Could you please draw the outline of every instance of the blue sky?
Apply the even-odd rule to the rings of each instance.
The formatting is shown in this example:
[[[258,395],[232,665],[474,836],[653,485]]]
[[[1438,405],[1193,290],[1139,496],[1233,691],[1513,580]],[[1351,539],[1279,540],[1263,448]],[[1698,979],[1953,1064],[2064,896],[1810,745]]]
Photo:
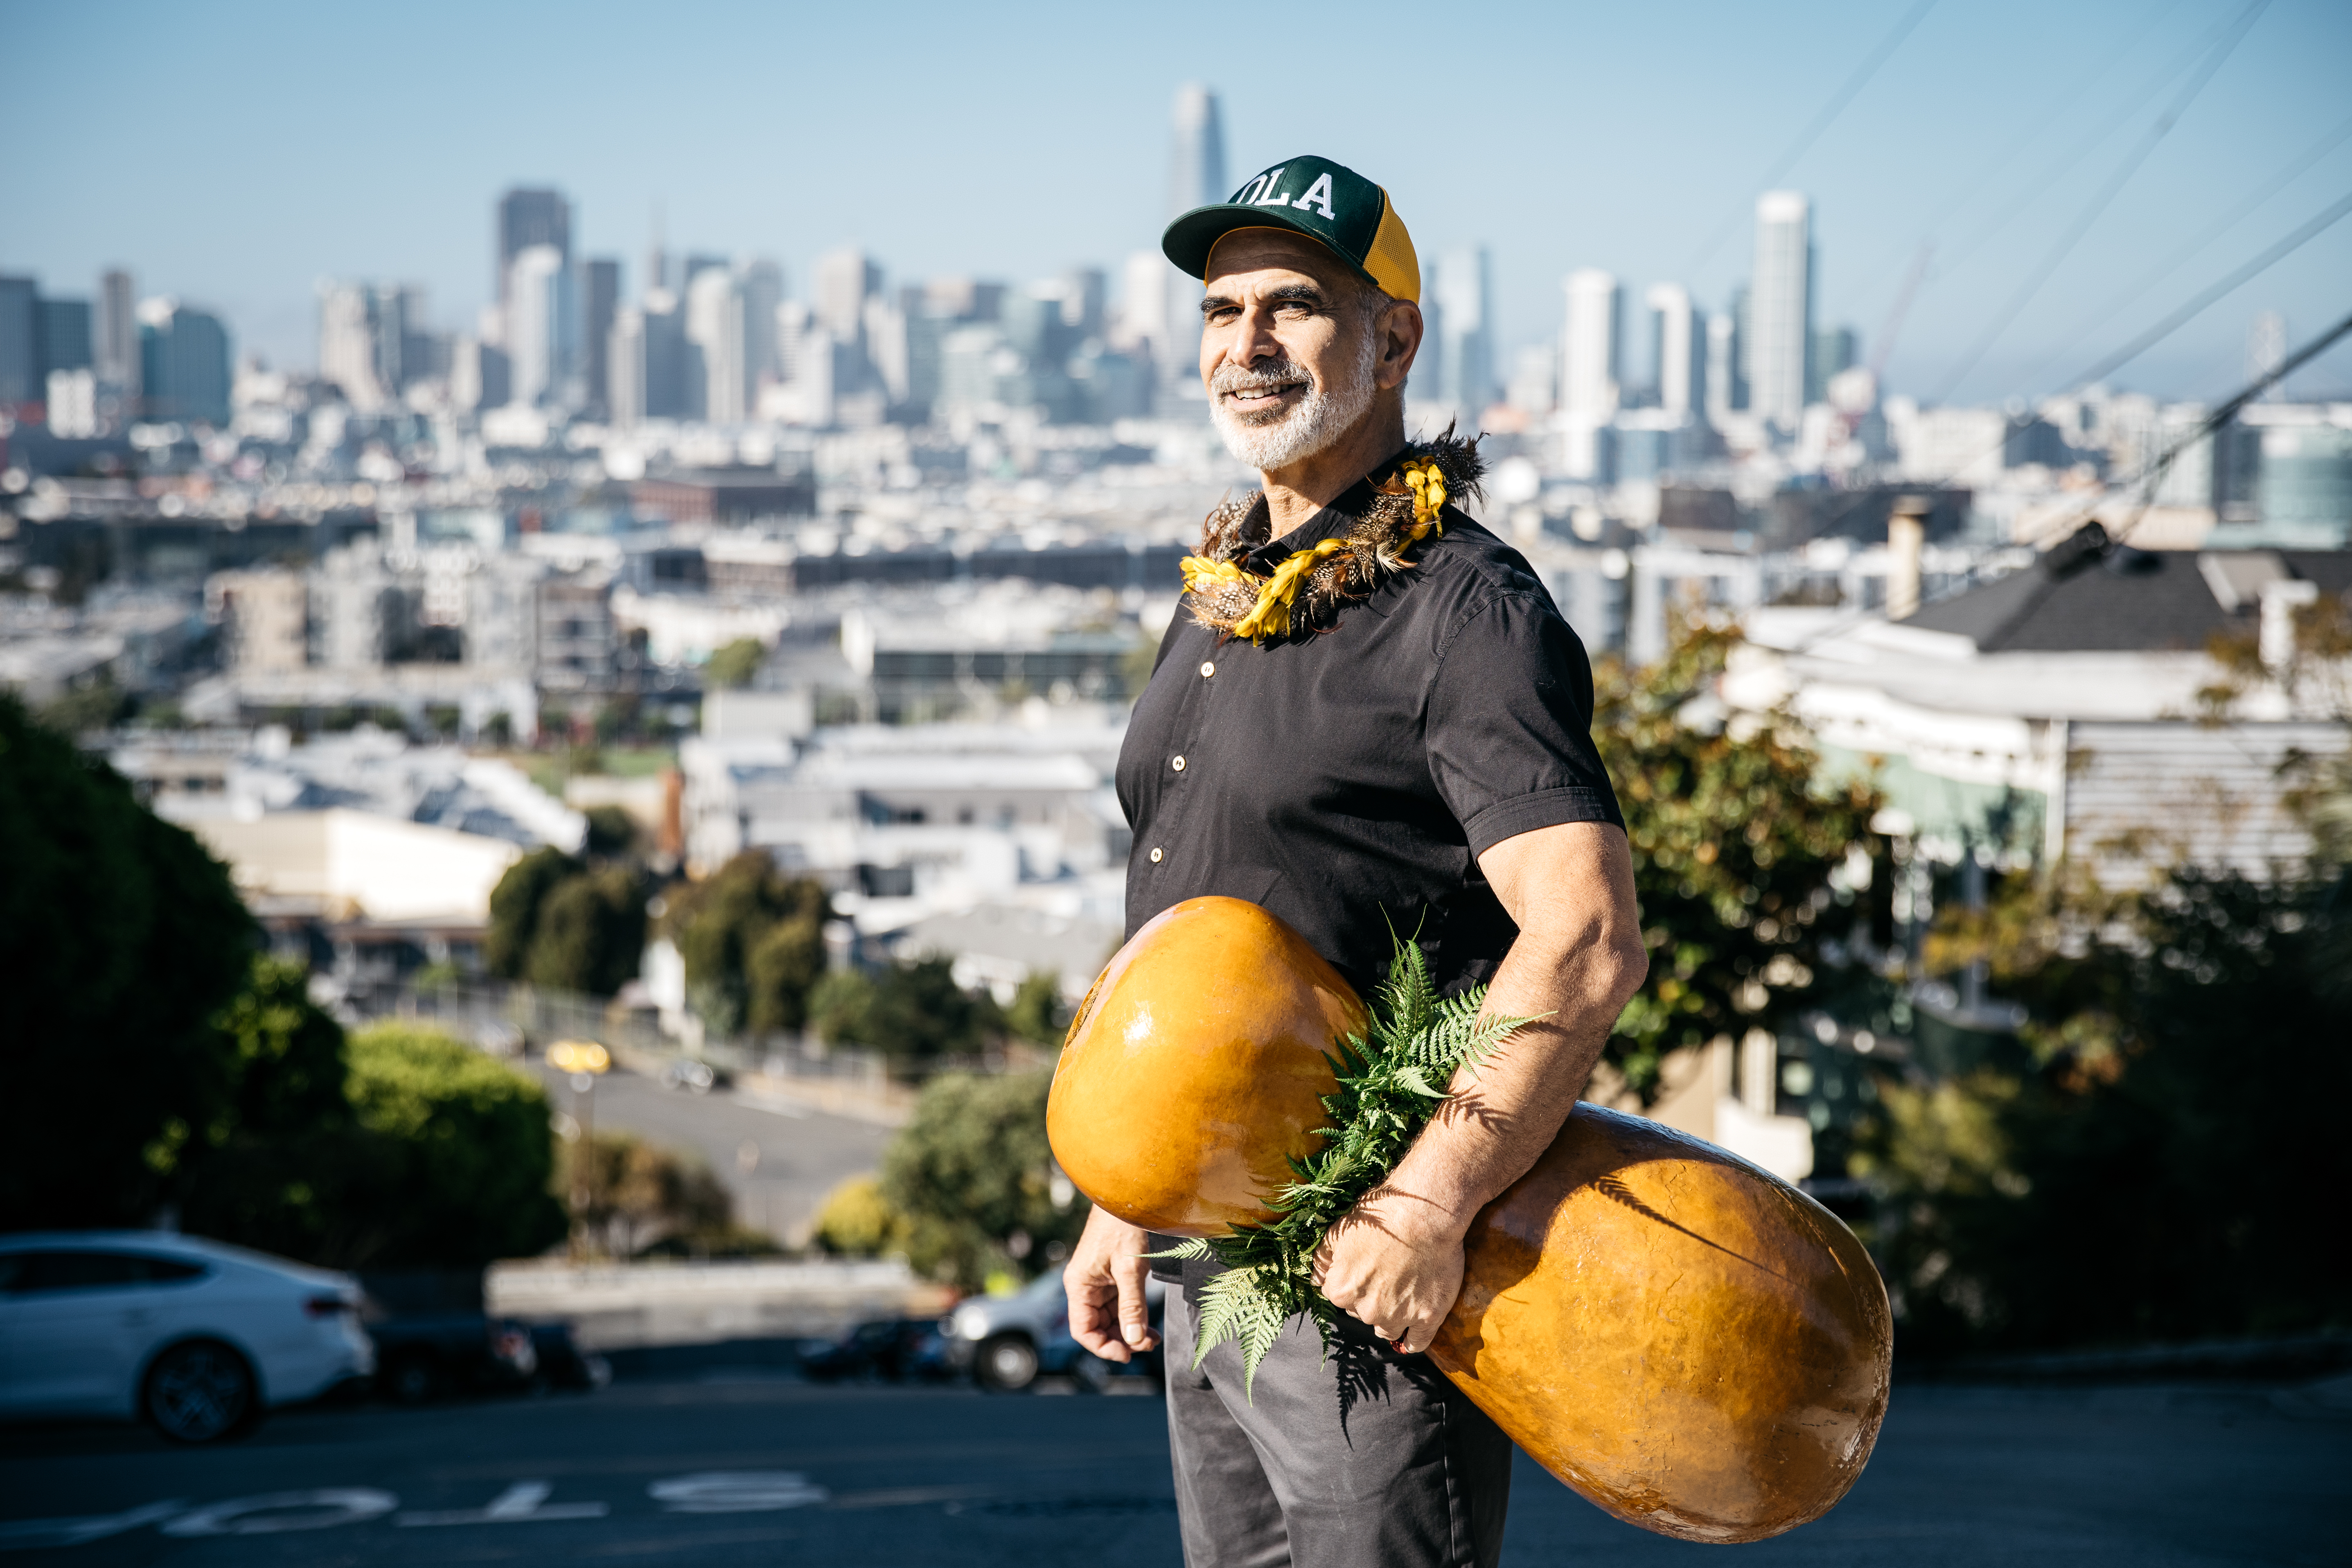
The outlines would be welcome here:
[[[898,279],[950,271],[1025,279],[1153,245],[1163,216],[1169,103],[1179,82],[1203,79],[1223,95],[1234,179],[1300,151],[1333,155],[1388,186],[1425,254],[1467,241],[1492,247],[1507,345],[1554,331],[1565,271],[1606,266],[1629,286],[1675,279],[1717,307],[1748,268],[1748,213],[1765,175],[1916,3],[1215,6],[601,5],[0,4],[11,155],[0,163],[0,269],[36,272],[52,292],[87,293],[100,267],[130,264],[142,287],[223,309],[243,344],[295,365],[314,355],[313,280],[330,274],[423,283],[439,325],[467,323],[490,289],[490,206],[510,182],[554,182],[576,200],[579,247],[639,263],[657,202],[673,247],[775,255],[799,284],[816,253],[850,240],[866,245]],[[1887,363],[1893,391],[1939,392],[2189,80],[2193,63],[2248,0],[1938,0],[1782,180],[1815,198],[1822,321],[1858,326],[1869,353],[1922,246],[1931,261]],[[2352,7],[2338,0],[2275,0],[1951,395],[1972,402],[2051,390],[2352,189],[2351,134],[2233,224],[2221,220],[2352,119]],[[2252,314],[2283,310],[2297,342],[2352,310],[2350,217],[2121,372],[2116,381],[2166,395],[2215,397],[2241,379]],[[2304,394],[2352,395],[2352,345],[2305,374]],[[2184,250],[2179,267],[2128,300],[2126,290]]]

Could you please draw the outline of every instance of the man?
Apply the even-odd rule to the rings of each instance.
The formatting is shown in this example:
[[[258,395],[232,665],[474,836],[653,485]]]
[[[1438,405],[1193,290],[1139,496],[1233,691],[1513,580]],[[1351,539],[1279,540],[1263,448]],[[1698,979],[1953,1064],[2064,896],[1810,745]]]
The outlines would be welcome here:
[[[1227,1341],[1192,1370],[1199,1292],[1212,1265],[1185,1263],[1166,1315],[1170,1426],[1188,1565],[1493,1565],[1500,1551],[1510,1444],[1423,1355],[1460,1290],[1464,1237],[1475,1213],[1533,1164],[1565,1120],[1620,1010],[1645,973],[1622,819],[1589,735],[1592,686],[1585,653],[1524,561],[1446,500],[1475,489],[1480,468],[1472,443],[1407,443],[1402,393],[1423,332],[1416,253],[1384,191],[1336,163],[1307,156],[1265,171],[1226,202],[1180,216],[1162,239],[1171,261],[1205,281],[1201,369],[1223,438],[1262,476],[1263,489],[1214,511],[1123,747],[1117,782],[1135,835],[1128,892],[1128,932],[1181,899],[1222,893],[1276,912],[1363,990],[1391,955],[1391,930],[1416,934],[1444,990],[1487,980],[1491,1012],[1540,1017],[1454,1086],[1456,1092],[1388,1180],[1335,1227],[1318,1261],[1318,1284],[1350,1321],[1349,1399],[1310,1323],[1295,1321],[1244,1392],[1237,1344]],[[1150,1253],[1168,1245],[1096,1210],[1066,1270],[1073,1335],[1095,1352],[1120,1362],[1153,1344],[1142,1293]]]

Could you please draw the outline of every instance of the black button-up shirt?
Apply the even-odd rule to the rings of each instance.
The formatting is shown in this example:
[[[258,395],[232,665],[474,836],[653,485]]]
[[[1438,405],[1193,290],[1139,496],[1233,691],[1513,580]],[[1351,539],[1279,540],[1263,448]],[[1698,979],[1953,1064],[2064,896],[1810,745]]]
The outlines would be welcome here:
[[[1419,934],[1440,987],[1451,991],[1489,978],[1517,931],[1478,868],[1476,857],[1502,839],[1561,822],[1623,822],[1591,735],[1593,683],[1585,650],[1524,558],[1462,512],[1447,510],[1443,534],[1417,546],[1418,563],[1339,611],[1331,628],[1256,646],[1210,632],[1180,605],[1129,723],[1117,771],[1118,794],[1135,833],[1126,892],[1127,934],[1182,899],[1216,894],[1249,900],[1282,917],[1363,992],[1392,954],[1391,931]],[[1244,569],[1262,575],[1295,550],[1346,532],[1372,492],[1360,484],[1291,532],[1252,552]]]

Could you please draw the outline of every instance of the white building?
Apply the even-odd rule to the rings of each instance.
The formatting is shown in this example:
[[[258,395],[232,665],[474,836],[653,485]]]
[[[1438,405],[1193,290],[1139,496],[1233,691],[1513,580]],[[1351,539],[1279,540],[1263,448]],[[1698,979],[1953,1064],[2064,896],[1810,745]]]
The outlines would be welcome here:
[[[530,246],[517,254],[509,268],[509,298],[504,319],[505,348],[509,356],[509,401],[526,406],[539,406],[558,397],[572,369],[575,336],[573,319],[576,310],[571,270],[561,250],[551,245]]]
[[[1747,352],[1750,409],[1785,429],[1794,431],[1804,405],[1812,329],[1812,296],[1809,199],[1796,191],[1768,192],[1759,199]]]

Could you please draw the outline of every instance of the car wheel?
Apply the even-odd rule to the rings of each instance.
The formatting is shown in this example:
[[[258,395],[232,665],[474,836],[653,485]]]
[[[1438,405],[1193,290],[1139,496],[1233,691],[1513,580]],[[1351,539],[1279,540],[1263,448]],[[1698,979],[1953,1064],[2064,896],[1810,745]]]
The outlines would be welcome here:
[[[983,1386],[1008,1391],[1025,1388],[1034,1381],[1039,1372],[1039,1357],[1035,1347],[1026,1336],[1009,1332],[993,1336],[982,1343],[975,1359],[975,1376]]]
[[[387,1395],[395,1402],[405,1405],[425,1404],[440,1397],[444,1391],[444,1378],[436,1360],[427,1355],[414,1354],[397,1358],[379,1374],[381,1385]]]
[[[142,1396],[142,1414],[165,1438],[180,1443],[204,1444],[243,1433],[259,1418],[260,1405],[255,1376],[242,1354],[218,1342],[200,1341],[172,1346],[156,1358],[146,1377]]]

